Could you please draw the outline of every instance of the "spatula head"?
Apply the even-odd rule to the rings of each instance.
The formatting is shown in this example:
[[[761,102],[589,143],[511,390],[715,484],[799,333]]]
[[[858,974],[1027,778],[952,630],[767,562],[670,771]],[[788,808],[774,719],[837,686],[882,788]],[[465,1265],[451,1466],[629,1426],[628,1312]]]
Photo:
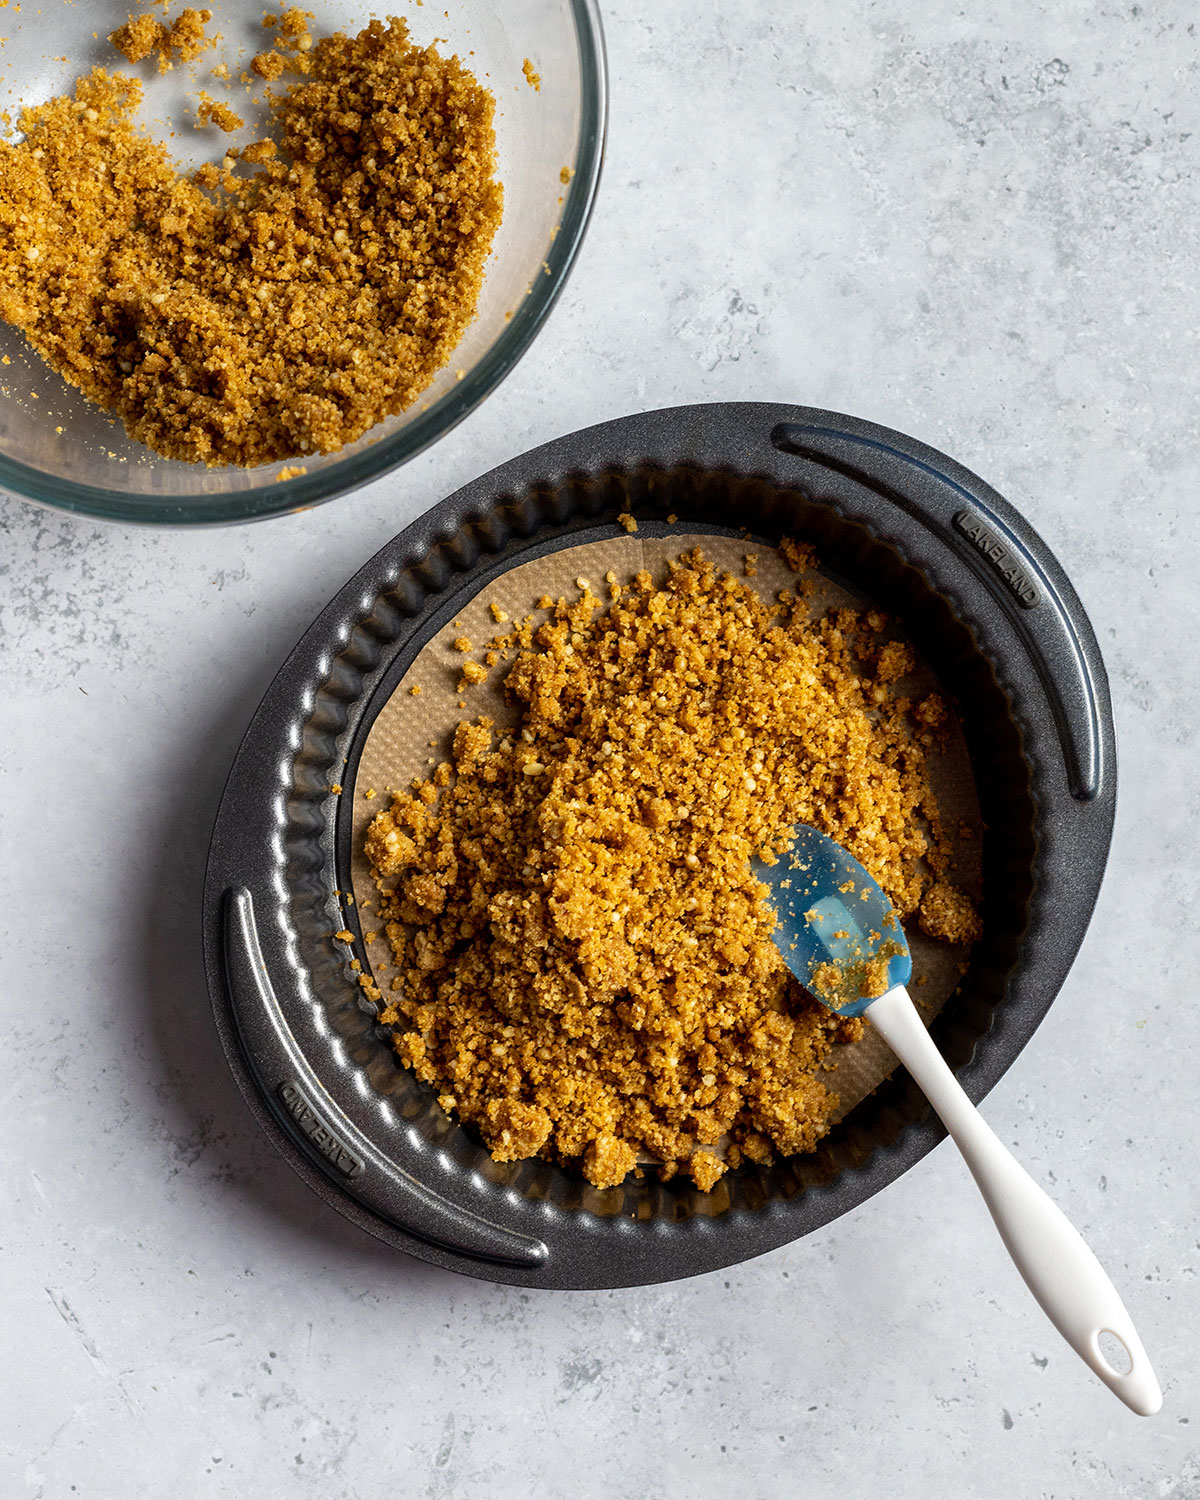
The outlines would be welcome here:
[[[804,987],[840,1016],[860,1016],[878,995],[910,981],[912,965],[906,938],[890,901],[868,872],[839,844],[810,826],[796,825],[792,847],[771,866],[760,860],[753,861],[754,875],[769,888],[767,899],[778,919],[773,938],[789,968]]]

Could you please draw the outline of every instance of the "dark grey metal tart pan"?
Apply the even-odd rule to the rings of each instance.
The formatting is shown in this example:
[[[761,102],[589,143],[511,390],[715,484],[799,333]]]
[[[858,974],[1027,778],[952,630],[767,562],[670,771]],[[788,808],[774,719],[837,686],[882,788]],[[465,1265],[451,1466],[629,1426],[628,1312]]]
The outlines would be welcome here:
[[[648,535],[663,534],[668,512],[682,530],[734,535],[744,526],[762,543],[790,534],[816,543],[824,566],[899,618],[954,699],[964,726],[984,818],[984,937],[974,948],[969,970],[933,1026],[936,1038],[972,1099],[979,1100],[1012,1063],[1052,1003],[1078,951],[1095,903],[1110,842],[1116,793],[1115,743],[1106,678],[1096,640],[1076,594],[1047,546],[1012,507],[970,471],[916,441],[865,422],[820,410],[764,404],[718,404],[647,413],[584,430],[511,461],[447,498],[385,547],[340,592],[290,655],[252,720],[231,772],[213,834],[205,894],[203,943],[220,1039],[250,1108],[285,1158],[321,1198],[371,1233],[414,1256],[482,1278],[555,1289],[636,1285],[698,1274],[763,1253],[829,1222],[898,1177],[941,1139],[941,1129],[902,1070],[855,1108],[812,1155],[729,1173],[716,1195],[648,1179],[604,1192],[543,1161],[495,1165],[475,1137],[442,1114],[427,1089],[397,1065],[332,934],[344,924],[336,892],[349,888],[350,810],[331,788],[349,784],[370,723],[427,638],[500,572],[550,551],[617,534],[617,513],[631,509]]]

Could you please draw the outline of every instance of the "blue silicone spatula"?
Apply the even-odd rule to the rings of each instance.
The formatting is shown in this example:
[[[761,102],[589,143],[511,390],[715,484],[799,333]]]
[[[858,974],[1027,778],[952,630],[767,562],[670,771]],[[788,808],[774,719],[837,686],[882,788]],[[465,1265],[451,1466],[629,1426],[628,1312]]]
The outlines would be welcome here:
[[[1161,1391],[1145,1350],[1121,1299],[1097,1259],[1062,1212],[1020,1166],[980,1116],[930,1038],[905,987],[912,975],[912,962],[903,930],[886,895],[861,865],[838,844],[812,827],[799,825],[791,848],[772,865],[755,860],[754,875],[768,887],[767,901],[777,916],[774,939],[787,965],[802,985],[840,1016],[866,1015],[924,1093],[963,1155],[1013,1261],[1050,1320],[1092,1371],[1135,1413],[1152,1416],[1162,1405]],[[1110,1363],[1101,1339],[1119,1360]]]

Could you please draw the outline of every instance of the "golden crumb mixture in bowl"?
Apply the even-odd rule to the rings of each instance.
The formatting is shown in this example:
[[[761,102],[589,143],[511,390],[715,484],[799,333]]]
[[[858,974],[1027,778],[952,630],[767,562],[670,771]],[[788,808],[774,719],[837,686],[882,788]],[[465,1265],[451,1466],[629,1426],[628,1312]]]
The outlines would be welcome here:
[[[191,523],[242,519],[306,507],[372,478],[432,442],[482,399],[527,347],[565,278],[586,224],[603,145],[604,83],[598,22],[590,0],[524,6],[518,23],[501,6],[467,3],[444,15],[419,7],[383,17],[339,0],[302,7],[153,5],[113,13],[106,31],[95,30],[98,11],[51,0],[56,26],[6,13],[0,149],[0,451],[0,485],[39,501],[121,519]]]

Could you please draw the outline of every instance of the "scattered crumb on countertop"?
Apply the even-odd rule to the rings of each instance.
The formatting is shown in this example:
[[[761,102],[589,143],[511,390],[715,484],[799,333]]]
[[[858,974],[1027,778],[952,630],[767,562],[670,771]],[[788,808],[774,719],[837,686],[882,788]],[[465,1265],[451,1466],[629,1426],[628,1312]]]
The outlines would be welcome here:
[[[140,16],[130,15],[127,23],[110,33],[108,41],[131,63],[137,63],[157,52],[159,72],[168,72],[172,67],[175,53],[182,62],[192,62],[205,50],[215,44],[216,40],[205,35],[205,27],[213,17],[209,9],[197,10],[188,6],[169,26],[144,13]]]
[[[243,127],[244,121],[229,105],[211,98],[206,92],[200,92],[200,105],[196,112],[198,125],[214,124],[224,133],[231,133]]]

